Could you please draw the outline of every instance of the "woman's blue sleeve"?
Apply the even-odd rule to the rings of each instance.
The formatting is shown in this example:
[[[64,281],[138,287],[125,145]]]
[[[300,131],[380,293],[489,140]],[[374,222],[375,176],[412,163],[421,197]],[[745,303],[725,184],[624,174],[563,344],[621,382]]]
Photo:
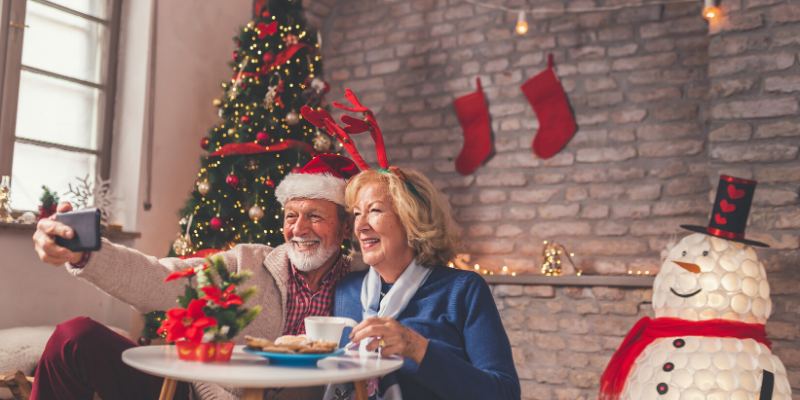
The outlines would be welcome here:
[[[521,397],[519,381],[512,356],[511,347],[489,287],[478,274],[466,274],[465,279],[460,280],[464,285],[454,291],[455,301],[451,303],[449,313],[455,313],[463,323],[463,336],[467,354],[470,362],[464,360],[453,353],[449,346],[435,340],[430,340],[424,357],[413,378],[418,382],[444,399],[488,399],[517,400]]]

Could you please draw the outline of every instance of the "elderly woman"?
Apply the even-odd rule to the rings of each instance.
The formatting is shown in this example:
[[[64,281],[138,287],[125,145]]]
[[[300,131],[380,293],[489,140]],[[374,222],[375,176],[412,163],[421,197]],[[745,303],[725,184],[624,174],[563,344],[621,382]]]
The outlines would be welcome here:
[[[461,239],[449,207],[427,178],[413,170],[390,167],[389,170],[365,171],[353,178],[346,189],[346,204],[355,216],[354,231],[361,245],[364,262],[372,267],[367,270],[349,274],[340,281],[335,294],[334,314],[361,321],[348,336],[353,342],[369,341],[366,350],[379,350],[383,356],[397,355],[405,359],[403,367],[395,373],[382,379],[377,388],[381,398],[398,398],[396,382],[404,399],[520,399],[520,386],[513,362],[510,344],[488,286],[481,276],[473,272],[446,268],[446,264],[454,255]]]

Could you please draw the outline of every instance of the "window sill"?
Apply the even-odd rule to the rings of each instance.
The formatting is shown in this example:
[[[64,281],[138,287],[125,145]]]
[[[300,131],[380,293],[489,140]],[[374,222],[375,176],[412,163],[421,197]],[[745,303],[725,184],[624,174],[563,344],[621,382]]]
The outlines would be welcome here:
[[[509,284],[532,285],[567,286],[599,286],[622,287],[633,287],[652,288],[654,282],[655,276],[637,276],[615,275],[594,275],[572,276],[562,276],[552,277],[540,275],[529,275],[521,274],[516,276],[504,275],[482,275],[488,284]]]
[[[4,222],[0,222],[0,231],[18,231],[22,233],[28,233],[32,235],[36,228],[37,224],[8,223]],[[141,237],[141,233],[137,232],[115,231],[111,231],[103,229],[101,232],[101,236],[110,239],[137,239]]]

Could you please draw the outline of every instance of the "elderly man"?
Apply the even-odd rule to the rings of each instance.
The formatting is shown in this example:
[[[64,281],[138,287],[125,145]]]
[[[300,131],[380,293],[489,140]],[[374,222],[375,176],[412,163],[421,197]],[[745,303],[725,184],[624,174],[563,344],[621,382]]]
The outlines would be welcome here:
[[[252,271],[252,278],[245,284],[258,286],[258,294],[250,301],[263,307],[261,315],[234,339],[241,345],[245,335],[274,339],[282,335],[304,333],[304,317],[316,315],[331,316],[334,290],[340,279],[350,271],[350,259],[341,254],[341,242],[351,234],[352,224],[344,208],[344,190],[348,179],[360,171],[351,160],[337,155],[322,155],[309,162],[300,172],[287,175],[276,190],[276,197],[284,207],[284,235],[286,243],[275,248],[256,244],[241,244],[220,254],[232,272]],[[158,399],[163,379],[143,373],[121,362],[121,353],[135,344],[88,318],[76,318],[58,326],[47,345],[37,370],[31,399],[91,399],[94,392],[104,399]],[[54,236],[72,237],[70,228],[51,219],[39,221],[33,240],[42,261],[57,266],[65,265],[71,274],[92,284],[143,313],[173,308],[183,286],[164,284],[164,279],[172,272],[203,265],[204,259],[156,258],[104,240],[99,251],[92,253],[74,253],[55,244]],[[176,399],[236,399],[238,390],[205,383],[182,383],[176,392]],[[320,388],[287,389],[271,393],[272,398],[322,398]],[[58,212],[71,211],[69,203],[60,203]]]

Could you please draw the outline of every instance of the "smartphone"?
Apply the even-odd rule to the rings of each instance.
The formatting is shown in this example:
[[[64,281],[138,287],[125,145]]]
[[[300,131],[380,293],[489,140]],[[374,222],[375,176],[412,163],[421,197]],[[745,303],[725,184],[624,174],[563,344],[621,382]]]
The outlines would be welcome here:
[[[55,237],[56,244],[69,250],[75,252],[81,252],[96,251],[101,248],[100,231],[100,224],[101,218],[99,209],[92,208],[84,210],[61,213],[56,214],[55,220],[73,228],[74,235],[72,239],[68,239],[58,236]]]

